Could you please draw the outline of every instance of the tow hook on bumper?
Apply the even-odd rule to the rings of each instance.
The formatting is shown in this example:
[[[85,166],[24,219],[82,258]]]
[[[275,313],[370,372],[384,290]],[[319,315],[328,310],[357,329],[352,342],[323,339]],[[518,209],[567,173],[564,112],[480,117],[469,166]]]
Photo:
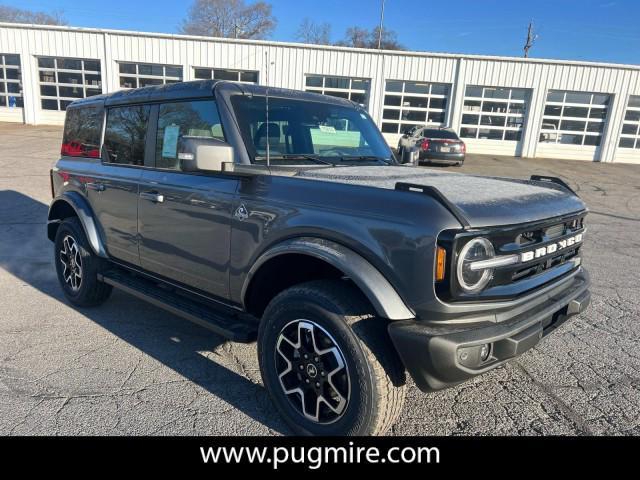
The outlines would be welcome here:
[[[590,302],[590,294],[586,285],[570,299],[547,303],[505,322],[477,328],[445,326],[438,327],[415,320],[391,322],[389,326],[389,334],[403,362],[419,388],[423,391],[434,391],[453,386],[496,367],[532,348],[544,337],[560,326],[571,317],[584,311]]]

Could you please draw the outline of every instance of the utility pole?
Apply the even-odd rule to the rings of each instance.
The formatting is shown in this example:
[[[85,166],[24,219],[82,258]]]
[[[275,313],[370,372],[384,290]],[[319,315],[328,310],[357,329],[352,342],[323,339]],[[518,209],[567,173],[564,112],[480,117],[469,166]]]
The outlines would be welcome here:
[[[385,0],[381,0],[381,12],[379,29],[377,47],[380,51],[382,42],[383,28],[384,14]]]
[[[528,26],[526,44],[525,42],[524,51],[524,57],[527,58],[529,57],[529,51],[533,46],[538,37],[538,35],[534,34],[533,26],[533,22],[531,21],[530,21]]]

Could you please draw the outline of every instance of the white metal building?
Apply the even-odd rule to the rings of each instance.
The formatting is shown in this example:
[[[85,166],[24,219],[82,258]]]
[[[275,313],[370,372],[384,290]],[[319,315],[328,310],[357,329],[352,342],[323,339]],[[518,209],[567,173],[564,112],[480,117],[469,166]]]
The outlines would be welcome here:
[[[402,131],[413,125],[427,123],[452,126],[463,137],[470,152],[537,157],[640,163],[640,66],[535,59],[370,50],[276,42],[223,39],[107,30],[0,23],[0,121],[24,122],[30,124],[59,124],[63,122],[65,105],[77,98],[125,88],[202,78],[220,78],[314,91],[350,98],[366,106],[391,145],[395,146]]]

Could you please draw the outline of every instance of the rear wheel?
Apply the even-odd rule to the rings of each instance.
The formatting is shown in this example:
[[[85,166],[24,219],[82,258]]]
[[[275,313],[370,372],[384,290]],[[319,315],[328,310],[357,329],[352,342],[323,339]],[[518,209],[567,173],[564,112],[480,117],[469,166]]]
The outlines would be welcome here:
[[[55,239],[55,262],[58,279],[66,297],[73,304],[84,307],[98,305],[104,302],[111,293],[113,287],[97,280],[97,275],[103,265],[103,261],[92,252],[82,226],[76,216],[64,220],[58,228]]]
[[[265,385],[280,413],[295,433],[309,435],[373,435],[385,433],[394,423],[401,411],[405,393],[405,371],[386,331],[387,321],[376,317],[369,304],[359,291],[344,281],[314,281],[289,288],[274,298],[265,311],[258,334],[258,352],[261,371]]]

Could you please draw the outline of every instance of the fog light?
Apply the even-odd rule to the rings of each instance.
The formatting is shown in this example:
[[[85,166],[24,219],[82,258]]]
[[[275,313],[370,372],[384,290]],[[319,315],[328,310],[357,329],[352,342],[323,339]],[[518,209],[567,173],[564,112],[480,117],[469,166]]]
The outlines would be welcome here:
[[[460,348],[457,353],[458,355],[459,362],[466,367],[471,368],[479,368],[490,359],[492,347],[491,343],[480,345]]]
[[[490,346],[489,344],[485,344],[480,347],[480,359],[483,363],[484,362],[488,359],[490,352]]]

